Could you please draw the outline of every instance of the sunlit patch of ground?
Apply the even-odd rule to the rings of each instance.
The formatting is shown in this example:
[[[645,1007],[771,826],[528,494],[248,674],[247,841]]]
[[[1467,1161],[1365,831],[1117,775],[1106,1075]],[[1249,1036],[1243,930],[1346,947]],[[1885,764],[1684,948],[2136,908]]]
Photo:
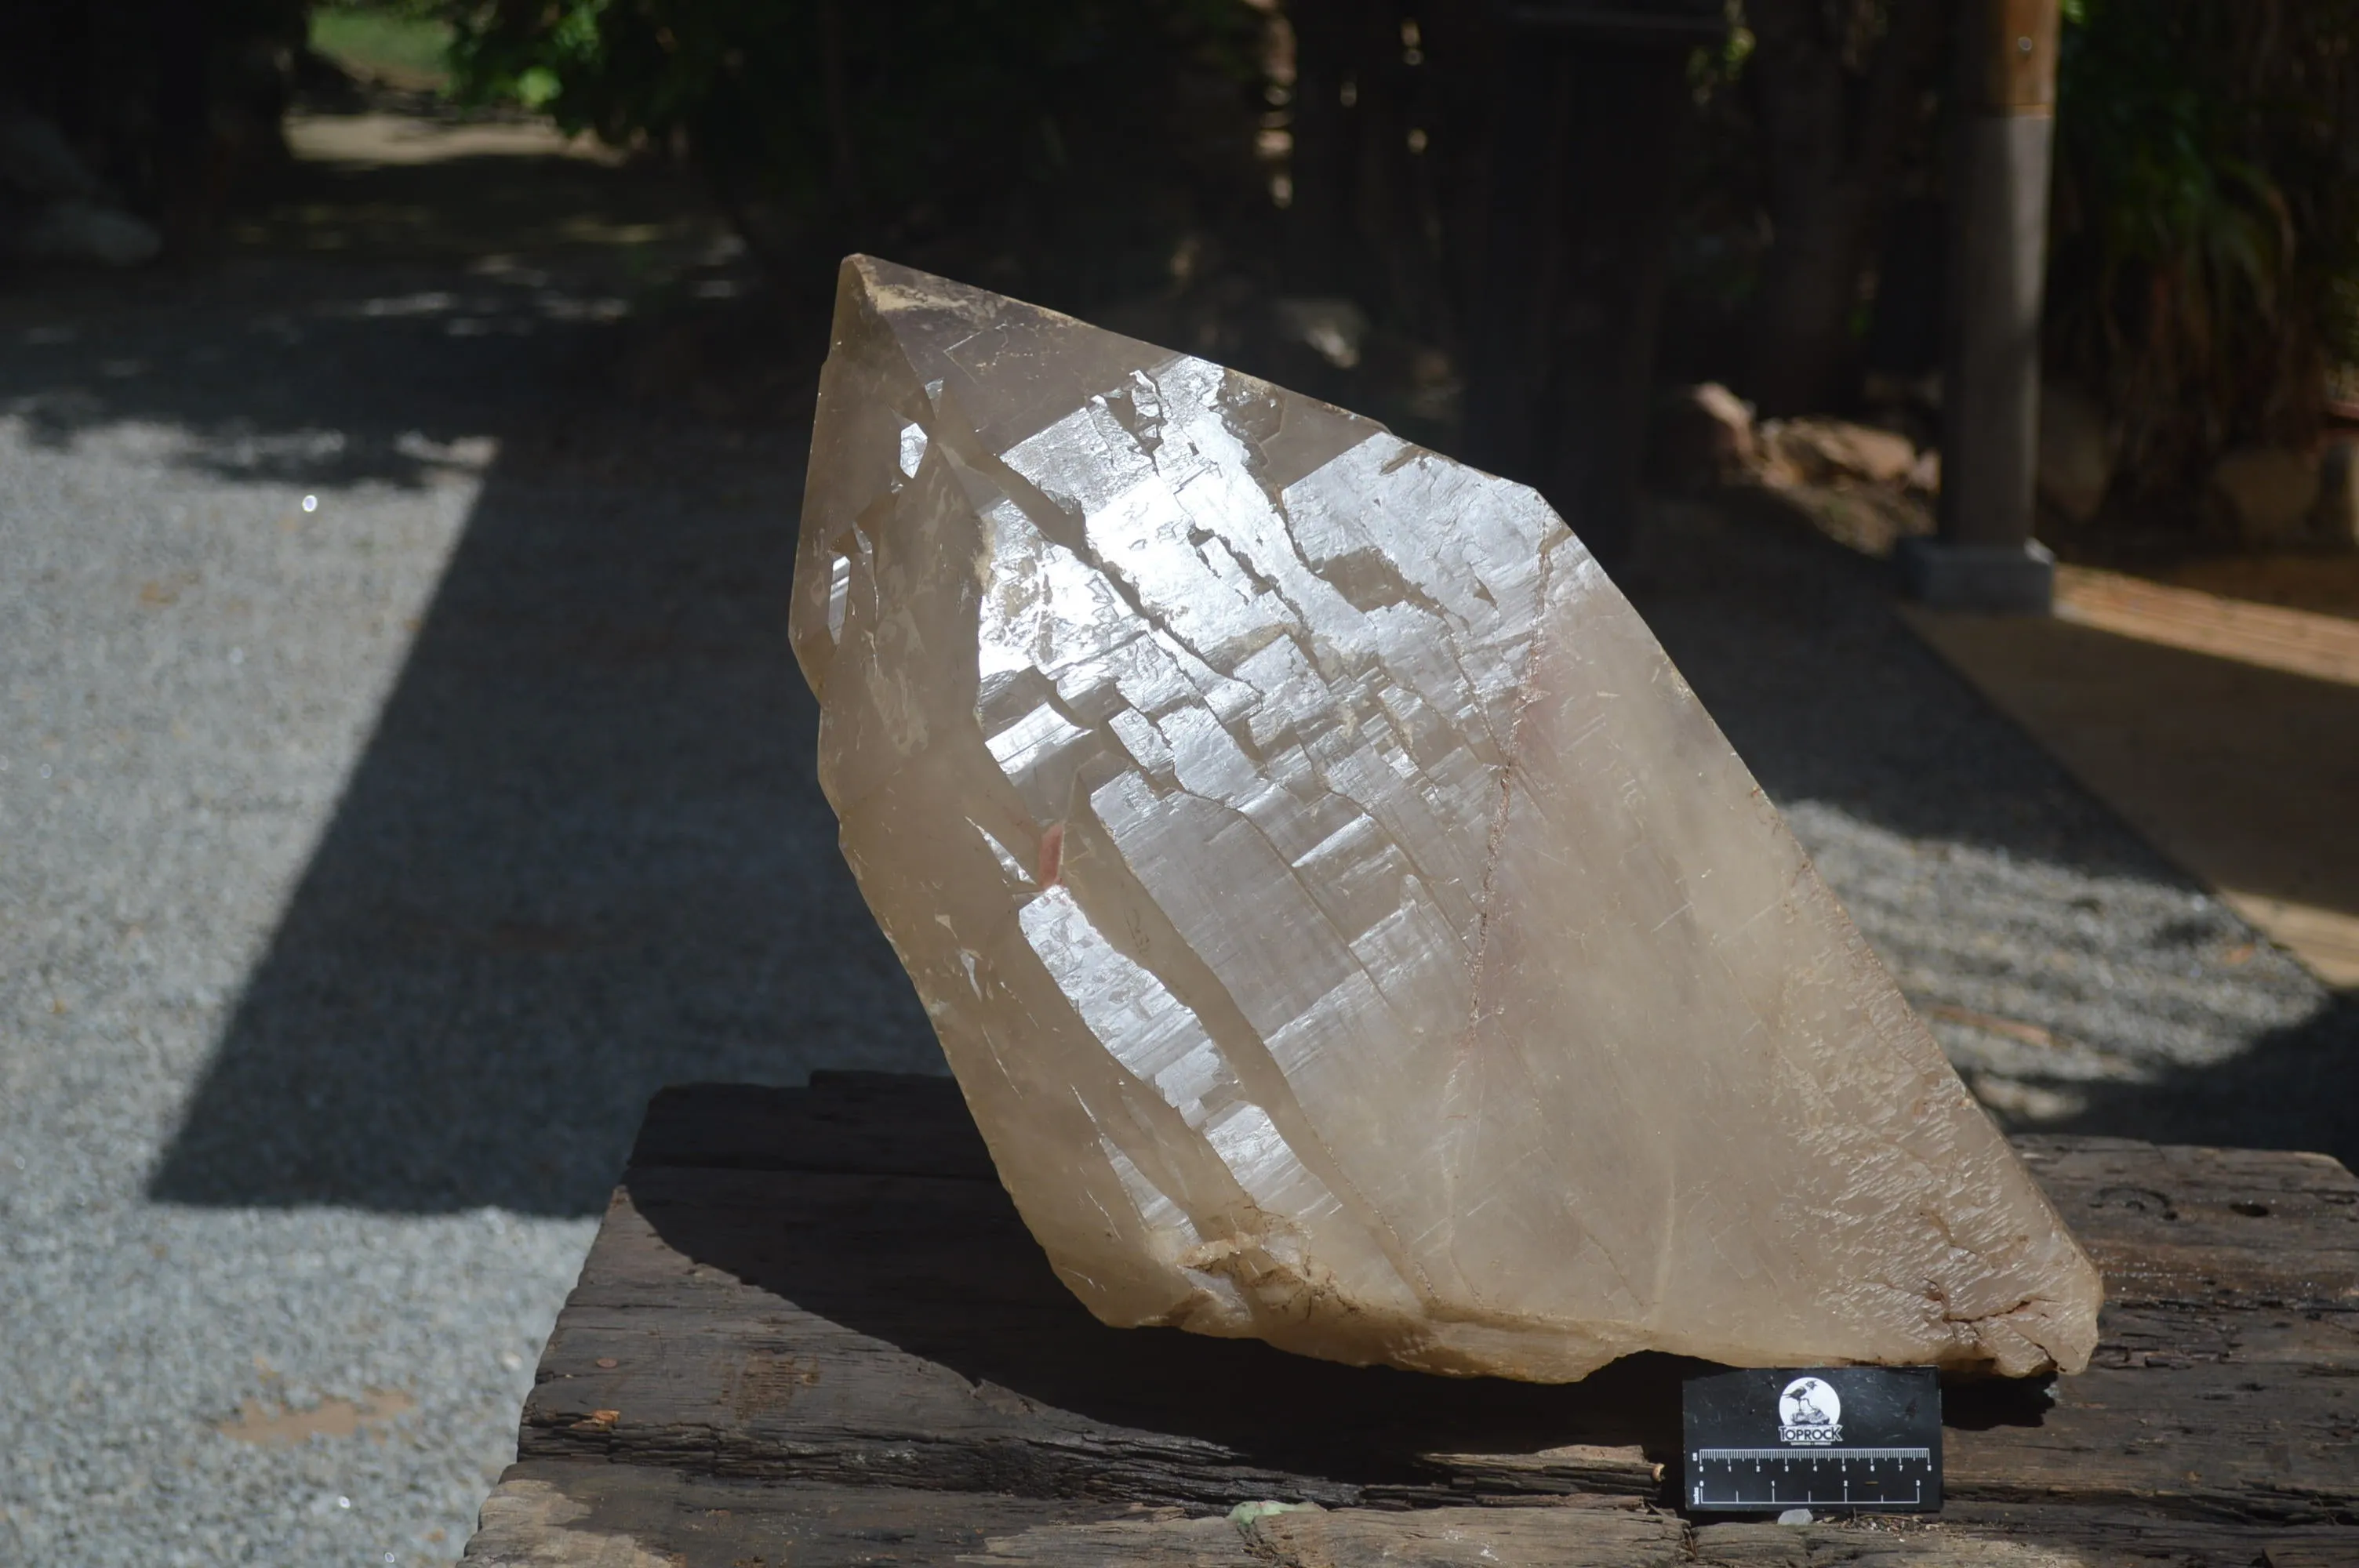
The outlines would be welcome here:
[[[2331,985],[2359,986],[2359,621],[2083,568],[2060,570],[2055,618],[2045,620],[1908,611],[1910,623],[1997,707],[2024,727],[2131,825]],[[2294,575],[2259,561],[2250,572],[2212,567],[2192,574],[2214,582],[2288,583]]]

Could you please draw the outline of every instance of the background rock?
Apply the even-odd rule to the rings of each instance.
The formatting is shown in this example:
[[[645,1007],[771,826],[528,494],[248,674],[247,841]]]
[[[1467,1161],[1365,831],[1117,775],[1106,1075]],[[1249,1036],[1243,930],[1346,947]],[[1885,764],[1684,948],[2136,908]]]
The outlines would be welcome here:
[[[1929,497],[1938,495],[1940,488],[1940,455],[1939,449],[1929,448],[1921,452],[1907,475],[1905,487],[1911,492]]]
[[[2115,458],[2114,438],[2104,408],[2071,387],[2050,384],[2041,387],[2037,480],[2038,496],[2073,523],[2086,522],[2097,513],[2111,482]]]
[[[1765,425],[1761,431],[1771,457],[1804,481],[1823,483],[1847,479],[1895,484],[1906,479],[1917,460],[1916,447],[1907,437],[1886,430],[1834,418],[1809,416]]]
[[[2240,538],[2249,545],[2265,546],[2298,543],[2320,492],[2320,460],[2315,455],[2267,448],[2248,448],[2229,453],[2213,469],[2211,480],[2212,493],[2223,503]]]

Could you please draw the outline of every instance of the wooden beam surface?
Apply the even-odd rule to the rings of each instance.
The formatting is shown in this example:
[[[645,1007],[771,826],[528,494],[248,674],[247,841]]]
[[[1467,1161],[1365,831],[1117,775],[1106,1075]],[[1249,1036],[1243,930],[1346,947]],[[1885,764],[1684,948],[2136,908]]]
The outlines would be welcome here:
[[[706,1086],[664,1092],[552,1338],[524,1414],[519,1465],[486,1513],[485,1542],[613,1527],[654,1562],[701,1562],[684,1519],[728,1517],[801,1543],[787,1557],[740,1539],[719,1562],[1226,1563],[1850,1562],[1866,1546],[1929,1563],[2256,1562],[2264,1541],[2359,1550],[2359,1181],[2326,1157],[2044,1137],[2017,1141],[2029,1167],[2104,1270],[2110,1293],[2095,1366],[2053,1385],[1994,1383],[1951,1390],[1945,1412],[1950,1509],[1936,1527],[1885,1520],[1761,1536],[1689,1528],[1660,1508],[1678,1464],[1677,1358],[1635,1357],[1579,1385],[1546,1387],[1332,1366],[1246,1342],[1097,1325],[1056,1280],[998,1184],[949,1082],[824,1075],[807,1091]],[[859,1520],[906,1509],[908,1541],[880,1557],[823,1520]],[[1266,1499],[1319,1507],[1231,1525],[1229,1509]],[[610,1558],[495,1556],[488,1544],[470,1561],[563,1563]]]

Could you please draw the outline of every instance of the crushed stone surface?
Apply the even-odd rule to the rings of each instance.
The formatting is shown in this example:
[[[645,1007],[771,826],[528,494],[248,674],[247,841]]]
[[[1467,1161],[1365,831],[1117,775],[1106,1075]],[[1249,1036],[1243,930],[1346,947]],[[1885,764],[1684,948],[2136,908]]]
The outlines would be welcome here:
[[[810,772],[813,714],[783,631],[800,456],[790,438],[764,442],[604,406],[613,335],[559,278],[470,282],[396,266],[268,264],[186,279],[55,280],[0,303],[0,1563],[426,1563],[456,1559],[513,1444],[518,1408],[649,1094],[673,1080],[800,1081],[814,1065],[940,1070],[940,1056],[892,957],[858,910]]]

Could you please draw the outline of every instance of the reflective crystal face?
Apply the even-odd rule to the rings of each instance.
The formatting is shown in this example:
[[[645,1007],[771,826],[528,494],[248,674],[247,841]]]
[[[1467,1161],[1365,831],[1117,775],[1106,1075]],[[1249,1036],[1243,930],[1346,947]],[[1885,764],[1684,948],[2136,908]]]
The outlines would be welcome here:
[[[819,406],[791,621],[796,651],[823,706],[820,771],[861,889],[915,981],[1007,1186],[1062,1279],[1103,1321],[1250,1336],[1335,1360],[1563,1381],[1647,1347],[1743,1365],[1925,1361],[2017,1374],[2083,1365],[2093,1344],[2098,1280],[1638,617],[1536,494],[1404,443],[1375,424],[1216,366],[947,281],[858,256],[845,265]]]

